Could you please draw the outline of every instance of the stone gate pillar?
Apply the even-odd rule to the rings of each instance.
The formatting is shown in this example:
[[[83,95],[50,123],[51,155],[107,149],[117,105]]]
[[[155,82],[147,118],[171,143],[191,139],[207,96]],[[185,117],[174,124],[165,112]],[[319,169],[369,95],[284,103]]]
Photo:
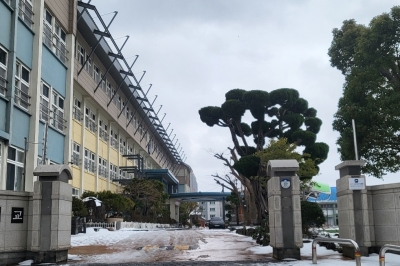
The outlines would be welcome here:
[[[365,178],[365,176],[361,174],[361,168],[364,164],[364,161],[356,160],[351,160],[349,161],[345,161],[335,167],[335,170],[339,170],[340,174],[340,179],[336,180],[337,192],[339,231],[340,238],[345,238],[355,240],[360,248],[361,256],[369,256],[368,247],[371,247],[371,229],[369,220],[368,201]],[[343,255],[347,257],[354,258],[354,249],[350,246],[343,246]]]
[[[68,165],[39,165],[34,171],[34,176],[39,176],[39,181],[34,182],[33,208],[29,209],[32,215],[31,231],[28,233],[27,248],[34,253],[34,263],[54,263],[67,261],[68,257],[68,249],[70,248],[71,234],[72,188],[67,181],[72,179],[72,172]]]
[[[303,247],[302,236],[301,210],[300,195],[300,181],[296,173],[299,169],[298,161],[292,159],[287,160],[272,160],[268,162],[267,171],[270,178],[268,182],[268,208],[269,216],[270,238],[270,244],[273,248],[273,257],[279,260],[289,258],[300,259],[300,248]]]

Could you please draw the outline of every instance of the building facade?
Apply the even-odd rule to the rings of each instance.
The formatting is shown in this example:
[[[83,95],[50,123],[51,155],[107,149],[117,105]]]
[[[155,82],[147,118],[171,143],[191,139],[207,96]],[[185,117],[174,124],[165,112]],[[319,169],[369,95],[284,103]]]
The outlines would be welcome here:
[[[330,193],[318,193],[318,195],[316,198],[310,197],[307,200],[311,202],[316,202],[321,208],[323,212],[326,219],[326,221],[325,225],[328,226],[338,226],[338,217],[337,196],[337,191],[336,187],[330,187]]]
[[[176,176],[179,181],[179,188],[178,192],[181,193],[196,192],[198,191],[198,187],[196,177],[193,171],[190,166],[184,163],[181,163],[178,171]]]
[[[185,164],[162,124],[162,120],[158,116],[159,110],[153,110],[153,103],[147,97],[148,88],[144,88],[140,84],[143,75],[136,77],[132,70],[137,57],[128,63],[121,50],[129,38],[121,46],[117,45],[108,28],[117,14],[106,24],[102,19],[95,6],[85,2],[74,0],[0,0],[0,185],[0,190],[32,191],[35,179],[32,173],[38,164],[69,164],[73,173],[73,195],[80,196],[85,191],[97,191],[108,190],[116,192],[121,191],[123,184],[136,177],[146,177],[159,180],[165,184],[166,192],[173,193],[178,191],[179,183],[176,174],[189,180],[190,189],[197,189],[196,179],[190,167]],[[175,203],[171,203],[171,213],[175,213]]]
[[[213,217],[223,217],[223,202],[221,201],[203,201],[198,203],[201,211],[201,217],[202,217],[207,220],[209,220]]]

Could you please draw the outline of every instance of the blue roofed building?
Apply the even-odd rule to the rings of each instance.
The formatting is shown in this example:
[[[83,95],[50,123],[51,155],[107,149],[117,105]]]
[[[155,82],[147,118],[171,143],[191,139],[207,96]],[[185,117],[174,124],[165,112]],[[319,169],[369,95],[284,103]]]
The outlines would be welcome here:
[[[326,225],[329,226],[338,226],[338,217],[337,202],[336,187],[330,187],[330,193],[321,193],[323,192],[317,193],[316,197],[309,197],[306,199],[310,202],[316,202],[321,208],[326,218]]]

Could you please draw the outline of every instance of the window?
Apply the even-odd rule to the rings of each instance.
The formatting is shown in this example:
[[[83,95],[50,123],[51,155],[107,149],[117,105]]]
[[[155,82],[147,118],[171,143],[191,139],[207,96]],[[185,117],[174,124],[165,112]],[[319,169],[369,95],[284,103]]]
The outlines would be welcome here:
[[[129,107],[126,107],[126,117],[129,122],[130,116],[130,114]]]
[[[210,211],[215,211],[215,208],[210,208]]]
[[[107,84],[106,93],[109,99],[110,97],[111,99],[111,92],[112,90],[111,85],[109,81],[107,81]]]
[[[129,155],[132,155],[133,154],[133,150],[132,146],[128,145],[128,150],[127,151]]]
[[[64,118],[64,98],[60,96],[57,92],[46,83],[42,82],[40,100],[40,118],[42,121],[47,122],[56,129],[62,132],[64,131],[64,125],[66,121]],[[50,93],[53,96],[50,99]]]
[[[67,52],[66,47],[66,33],[61,27],[55,20],[54,16],[46,9],[44,13],[44,25],[43,30],[44,36],[43,41],[46,46],[61,60],[61,62],[65,63],[67,58],[66,57]]]
[[[104,140],[104,141],[108,141],[109,136],[108,133],[108,128],[106,123],[104,123],[100,118],[99,123],[99,134],[100,138]]]
[[[210,219],[211,218],[215,217],[215,215],[210,215]]]
[[[98,175],[101,176],[106,177],[107,179],[108,175],[107,166],[107,161],[104,159],[100,157],[99,156],[98,169]]]
[[[86,60],[87,60],[85,65],[85,69],[91,76],[92,72],[92,59],[88,56],[90,55],[86,54]]]
[[[116,149],[118,150],[118,134],[112,129],[111,128],[110,142],[111,146]]]
[[[83,118],[81,108],[81,101],[79,99],[75,98],[74,99],[74,111],[73,115],[74,119],[79,120],[77,121],[81,121]]]
[[[54,29],[54,38],[55,50],[54,50],[58,58],[64,63],[65,63],[66,55],[66,34],[64,30],[56,23],[55,22]]]
[[[49,96],[51,89],[47,84],[43,83],[42,83],[40,99],[40,119],[48,123],[50,111],[49,105],[50,99],[49,101]]]
[[[120,179],[126,179],[127,177],[127,172],[122,170],[121,168],[119,171],[120,175]]]
[[[7,74],[7,64],[8,54],[5,50],[0,47],[0,95],[1,95],[5,96],[6,92]]]
[[[18,14],[21,19],[31,28],[32,28],[33,22],[33,17],[32,4],[31,0],[20,0],[19,3],[19,12]]]
[[[115,92],[114,88],[111,87],[111,93],[110,97],[113,97],[112,101],[116,106],[117,102],[116,104],[117,98],[116,94],[115,96],[116,90]]]
[[[86,55],[85,49],[78,43],[77,54],[77,58],[79,63],[82,65],[84,64]]]
[[[87,149],[85,149],[84,167],[84,168],[90,172],[94,173],[95,171],[95,154],[89,150]]]
[[[121,97],[118,95],[117,103],[116,104],[118,109],[121,110]],[[114,98],[116,98],[115,96]]]
[[[103,74],[100,74],[101,78],[101,86],[102,90],[106,93],[106,79],[105,79]]]
[[[53,90],[52,109],[52,126],[61,131],[65,130],[64,129],[64,99],[58,94]]]
[[[120,139],[120,151],[122,154],[126,154],[126,143],[121,137]]]
[[[78,166],[79,166],[80,149],[80,145],[75,142],[73,144],[72,164]]]
[[[72,191],[72,196],[75,197],[79,197],[79,189],[78,188],[74,188],[73,186]]]
[[[30,71],[24,66],[19,62],[17,60],[16,64],[15,79],[15,99],[14,97],[15,104],[27,110],[28,110],[30,103],[29,89],[30,79]]]
[[[215,205],[215,201],[212,201],[211,200],[210,205]]]
[[[88,108],[86,106],[85,113],[85,125],[90,131],[95,132],[96,132],[96,126],[97,128],[95,121],[96,121],[96,117],[94,113]]]
[[[117,167],[114,165],[110,163],[110,179],[117,179]]]
[[[100,73],[100,69],[95,65],[94,64],[93,71],[93,78],[96,83],[100,82],[99,81]]]
[[[14,148],[10,146],[9,148],[8,146],[7,168],[7,172],[6,187],[7,190],[19,191],[23,191],[24,189],[24,178],[23,173],[24,163],[23,165],[24,159],[24,153],[23,151],[16,148]]]

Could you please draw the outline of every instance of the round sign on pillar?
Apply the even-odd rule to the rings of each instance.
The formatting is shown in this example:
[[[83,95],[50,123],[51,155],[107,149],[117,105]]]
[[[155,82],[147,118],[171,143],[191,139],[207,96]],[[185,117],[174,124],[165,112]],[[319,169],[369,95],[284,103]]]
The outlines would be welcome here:
[[[291,181],[289,179],[285,178],[281,180],[281,187],[285,189],[289,188],[291,184]]]

